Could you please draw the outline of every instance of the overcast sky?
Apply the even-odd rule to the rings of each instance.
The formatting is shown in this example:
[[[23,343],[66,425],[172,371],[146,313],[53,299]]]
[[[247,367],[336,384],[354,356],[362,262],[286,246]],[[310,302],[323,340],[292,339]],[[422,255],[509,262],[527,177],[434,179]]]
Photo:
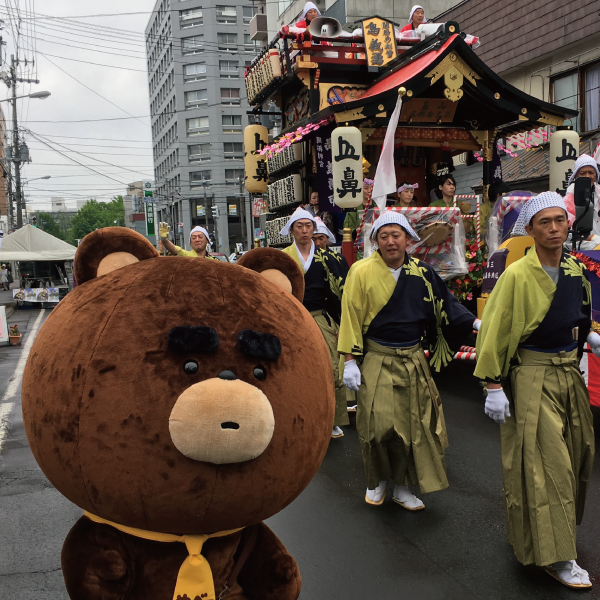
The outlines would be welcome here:
[[[3,71],[7,71],[11,54],[15,53],[16,36],[19,35],[20,77],[39,79],[39,84],[18,84],[17,95],[46,90],[52,93],[46,100],[32,99],[18,101],[19,125],[32,131],[25,137],[33,160],[22,168],[22,177],[27,180],[49,175],[52,179],[32,181],[24,186],[28,206],[42,210],[50,208],[50,197],[61,196],[75,209],[76,198],[107,200],[118,194],[126,194],[126,184],[144,179],[153,179],[152,150],[145,54],[144,31],[154,5],[154,0],[105,0],[101,3],[89,0],[53,0],[49,2],[30,0],[0,0],[0,17],[3,21]],[[8,128],[12,129],[9,103],[2,102]],[[0,98],[7,98],[11,91],[0,81]],[[21,27],[17,32],[17,9],[21,18]],[[78,165],[75,161],[89,166],[100,174]]]

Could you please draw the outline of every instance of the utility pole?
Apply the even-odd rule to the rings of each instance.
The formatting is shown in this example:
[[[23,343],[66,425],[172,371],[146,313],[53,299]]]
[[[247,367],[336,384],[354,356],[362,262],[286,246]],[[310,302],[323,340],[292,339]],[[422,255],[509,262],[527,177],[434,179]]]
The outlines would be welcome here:
[[[241,227],[242,241],[244,249],[250,249],[246,242],[247,242],[246,212],[245,200],[244,189],[244,177],[239,175],[240,195],[240,223]]]
[[[12,161],[15,167],[14,180],[15,184],[14,195],[16,202],[17,229],[21,228],[23,224],[23,216],[22,212],[23,208],[21,181],[20,173],[21,163],[29,161],[28,150],[24,143],[22,148],[19,147],[19,138],[17,114],[17,103],[16,90],[17,82],[36,83],[40,82],[37,80],[18,78],[16,69],[18,64],[18,59],[11,55],[10,77],[5,81],[12,89],[11,103],[12,107],[13,135]]]

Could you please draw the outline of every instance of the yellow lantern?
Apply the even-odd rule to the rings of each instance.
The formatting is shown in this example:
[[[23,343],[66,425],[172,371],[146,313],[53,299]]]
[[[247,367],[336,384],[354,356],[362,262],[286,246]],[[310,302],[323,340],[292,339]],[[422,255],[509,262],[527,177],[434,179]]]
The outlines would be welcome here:
[[[268,142],[268,133],[267,128],[261,125],[248,125],[244,131],[244,144],[245,188],[250,193],[265,193],[267,189],[268,177],[266,159],[258,153]]]

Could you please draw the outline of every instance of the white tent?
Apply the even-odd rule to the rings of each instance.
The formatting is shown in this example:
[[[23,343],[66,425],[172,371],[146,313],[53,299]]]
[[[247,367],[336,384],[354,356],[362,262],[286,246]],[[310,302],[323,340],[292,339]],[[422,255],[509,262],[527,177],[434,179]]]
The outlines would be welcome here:
[[[3,238],[0,248],[0,262],[17,261],[70,261],[74,259],[76,251],[75,247],[33,226],[26,224],[22,228]]]

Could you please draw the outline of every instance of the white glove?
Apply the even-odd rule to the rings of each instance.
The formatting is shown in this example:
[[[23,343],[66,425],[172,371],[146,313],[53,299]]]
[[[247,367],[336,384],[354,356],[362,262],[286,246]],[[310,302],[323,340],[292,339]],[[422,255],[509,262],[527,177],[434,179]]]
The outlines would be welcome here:
[[[344,363],[344,367],[343,380],[345,386],[351,391],[358,391],[361,384],[361,374],[357,364],[356,360],[351,360]]]
[[[487,388],[487,396],[485,404],[485,414],[495,421],[496,423],[503,424],[505,423],[505,417],[510,417],[509,406],[509,402],[502,388],[494,389]]]
[[[587,337],[587,342],[595,356],[600,357],[600,335],[592,330]]]
[[[159,235],[160,239],[164,240],[168,239],[169,235],[170,227],[167,223],[163,222],[159,222]]]
[[[477,331],[479,331],[481,325],[481,321],[480,319],[476,319],[473,324],[473,329]]]

